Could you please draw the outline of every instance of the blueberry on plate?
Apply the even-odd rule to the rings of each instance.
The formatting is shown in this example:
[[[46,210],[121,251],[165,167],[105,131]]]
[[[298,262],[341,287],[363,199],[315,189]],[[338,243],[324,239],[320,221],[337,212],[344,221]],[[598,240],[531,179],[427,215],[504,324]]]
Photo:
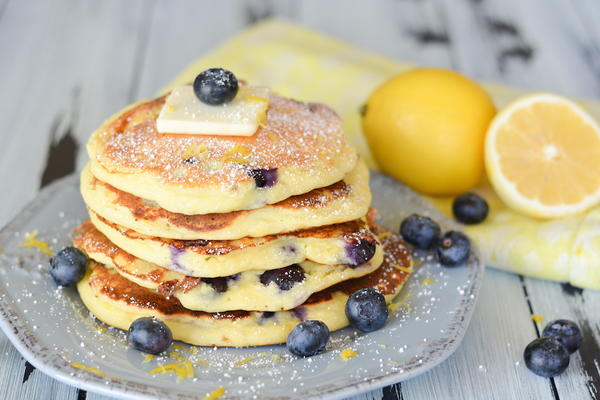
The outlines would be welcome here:
[[[70,286],[75,284],[81,280],[85,273],[87,265],[87,258],[83,252],[75,247],[70,246],[64,248],[52,256],[50,260],[50,274],[56,283],[61,286]]]
[[[353,293],[348,299],[345,308],[345,312],[351,326],[363,332],[371,332],[380,329],[385,323],[388,317],[388,310],[385,298],[378,290],[371,288],[363,288]]]
[[[534,373],[540,376],[549,378],[560,374],[568,367],[570,360],[568,350],[557,340],[550,337],[541,337],[528,344],[524,351],[524,358],[526,366]]]
[[[286,344],[289,351],[296,356],[305,357],[310,357],[324,350],[330,336],[330,332],[326,324],[321,321],[313,320],[307,320],[297,325],[290,333],[287,338]]]
[[[168,326],[163,322],[153,317],[143,317],[135,320],[130,326],[128,333],[128,340],[132,347],[142,352],[152,354],[158,354],[168,349],[172,342],[172,333]]]
[[[441,233],[439,225],[429,217],[413,214],[403,220],[400,227],[400,232],[405,241],[413,245],[417,248],[423,250],[429,249],[435,242]]]
[[[487,216],[489,211],[489,207],[485,199],[475,193],[469,192],[456,197],[452,206],[453,213],[457,221],[466,224],[476,224],[482,222]]]
[[[558,319],[548,323],[542,332],[542,336],[552,337],[561,342],[570,353],[577,351],[580,347],[582,343],[582,335],[580,329],[577,324],[572,321],[563,319]]]
[[[232,101],[235,97],[239,88],[237,79],[232,72],[221,68],[211,68],[200,73],[195,79],[193,83],[193,90],[198,99],[207,104],[212,105],[221,105]]]
[[[447,231],[439,240],[436,250],[439,262],[443,265],[449,267],[456,266],[463,263],[468,259],[470,252],[470,241],[466,235],[458,231]]]

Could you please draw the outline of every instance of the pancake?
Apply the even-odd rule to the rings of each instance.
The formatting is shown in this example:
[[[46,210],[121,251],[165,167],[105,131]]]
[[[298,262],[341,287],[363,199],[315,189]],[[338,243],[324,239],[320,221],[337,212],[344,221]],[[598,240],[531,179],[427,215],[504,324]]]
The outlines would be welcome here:
[[[290,331],[302,320],[321,320],[333,331],[349,325],[344,310],[346,302],[350,294],[359,289],[367,287],[375,287],[384,294],[388,303],[398,294],[409,275],[405,270],[398,269],[397,266],[407,267],[411,265],[409,252],[397,234],[391,233],[384,239],[385,259],[381,267],[369,274],[359,278],[346,281],[314,294],[300,306],[290,311],[269,312],[249,311],[230,311],[218,313],[211,313],[187,310],[175,297],[167,298],[151,290],[142,287],[121,276],[113,269],[109,269],[91,261],[88,273],[77,285],[82,301],[98,319],[112,326],[126,330],[135,319],[142,317],[153,316],[165,322],[171,329],[174,339],[196,345],[207,346],[254,346],[284,343]]]
[[[257,208],[340,181],[354,168],[358,158],[356,151],[347,141],[342,128],[342,122],[334,111],[322,104],[300,102],[273,95],[270,100],[264,125],[252,136],[171,135],[157,133],[156,119],[165,101],[165,97],[136,103],[107,120],[91,137],[87,145],[91,169],[94,176],[116,188],[144,199],[153,201],[168,211],[190,215],[227,212]]]
[[[232,276],[217,278],[194,278],[163,268],[130,255],[113,244],[88,221],[76,229],[74,245],[86,253],[91,259],[107,266],[114,267],[120,275],[141,286],[156,291],[165,296],[175,296],[186,309],[212,312],[218,312],[230,310],[251,310],[270,311],[289,310],[301,304],[312,294],[340,282],[365,275],[372,272],[380,266],[383,260],[383,251],[380,247],[369,262],[358,266],[338,265],[323,265],[308,261],[272,271],[247,271]]]
[[[327,265],[340,264],[358,265],[367,261],[366,255],[372,256],[379,245],[376,238],[370,231],[365,222],[361,219],[339,224],[276,235],[271,235],[259,238],[246,238],[230,241],[208,241],[204,240],[186,241],[147,236],[108,221],[89,210],[90,218],[95,227],[117,246],[127,252],[139,258],[188,276],[207,278],[229,276],[243,271],[277,269],[308,260]]]
[[[244,237],[258,237],[344,222],[360,218],[366,214],[371,200],[371,193],[368,185],[369,173],[365,163],[359,160],[356,167],[339,182],[324,188],[315,189],[306,194],[293,196],[280,202],[251,210],[244,210],[221,214],[211,214],[189,215],[171,212],[161,208],[155,203],[121,191],[95,178],[88,165],[81,174],[81,191],[86,205],[99,215],[108,220],[146,235],[185,240],[232,240]]]

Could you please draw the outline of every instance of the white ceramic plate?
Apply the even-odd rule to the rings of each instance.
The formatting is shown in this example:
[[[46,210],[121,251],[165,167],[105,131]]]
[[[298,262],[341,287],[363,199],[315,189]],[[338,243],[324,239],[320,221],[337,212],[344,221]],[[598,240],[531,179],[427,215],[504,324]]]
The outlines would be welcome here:
[[[414,256],[426,260],[418,266],[398,297],[405,305],[392,315],[382,330],[362,335],[349,328],[333,333],[325,353],[306,359],[295,358],[286,351],[285,346],[270,346],[254,348],[191,348],[186,345],[176,346],[174,351],[180,355],[162,356],[145,363],[143,354],[128,348],[124,332],[101,325],[87,312],[74,289],[58,289],[47,272],[48,256],[35,247],[20,247],[26,233],[37,230],[39,239],[49,242],[51,250],[56,251],[69,243],[71,230],[85,218],[85,208],[79,194],[77,177],[71,176],[48,187],[13,221],[0,232],[0,288],[0,326],[21,354],[41,371],[59,380],[83,389],[123,398],[140,399],[199,399],[221,386],[225,389],[222,399],[235,398],[283,399],[338,399],[411,378],[432,368],[453,353],[464,336],[475,305],[483,274],[483,266],[475,250],[466,265],[453,268],[439,267],[426,253]],[[393,179],[373,172],[371,185],[374,196],[374,206],[379,210],[382,224],[396,231],[402,218],[414,212],[433,216],[446,230],[457,226],[439,214],[416,194]],[[195,378],[178,381],[174,374],[147,374],[161,364],[175,363],[182,357],[195,364]],[[355,351],[357,355],[344,361],[340,354],[345,348]],[[97,368],[96,373],[75,367],[72,363]]]

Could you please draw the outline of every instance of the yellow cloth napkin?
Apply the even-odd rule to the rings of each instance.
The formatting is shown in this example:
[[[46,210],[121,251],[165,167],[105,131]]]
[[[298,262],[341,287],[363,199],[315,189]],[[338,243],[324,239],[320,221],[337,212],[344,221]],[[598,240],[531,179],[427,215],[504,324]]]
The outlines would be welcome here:
[[[361,131],[359,109],[373,90],[386,79],[413,66],[409,64],[391,60],[279,20],[267,20],[244,31],[192,64],[162,91],[167,91],[175,85],[191,82],[200,71],[215,66],[225,67],[235,72],[237,76],[256,85],[268,85],[278,93],[301,100],[323,102],[334,108],[343,119],[350,139],[372,168],[377,169]],[[491,207],[490,215],[483,224],[463,227],[480,248],[488,265],[521,274],[551,280],[569,282],[575,286],[600,289],[600,207],[582,215],[569,218],[543,221],[524,216],[507,209],[489,186],[484,183],[475,190],[487,199]],[[486,89],[492,94],[497,106],[501,107],[525,92],[502,86],[485,84]],[[449,215],[451,199],[426,198]],[[582,106],[596,118],[600,118],[600,103],[580,102]]]

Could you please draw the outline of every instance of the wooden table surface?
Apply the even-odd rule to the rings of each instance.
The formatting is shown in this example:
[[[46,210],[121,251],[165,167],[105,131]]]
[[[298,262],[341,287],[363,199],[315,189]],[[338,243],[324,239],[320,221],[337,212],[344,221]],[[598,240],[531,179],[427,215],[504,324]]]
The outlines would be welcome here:
[[[275,15],[384,55],[418,64],[454,68],[476,79],[505,83],[534,90],[546,90],[579,97],[600,98],[600,0],[397,0],[393,1],[295,0],[278,1],[88,0],[0,0],[0,181],[5,189],[0,197],[0,226],[7,222],[47,183],[81,168],[86,158],[82,147],[90,133],[105,117],[136,99],[151,95],[195,58],[256,21]],[[420,377],[360,396],[355,399],[578,399],[600,398],[600,293],[513,275],[488,269],[475,314],[462,346],[445,363]],[[567,372],[552,380],[535,376],[523,366],[522,352],[526,344],[540,334],[530,315],[541,314],[545,319],[566,318],[579,322],[585,337],[583,348],[573,356]],[[28,364],[0,332],[0,399],[108,399],[55,381]]]

